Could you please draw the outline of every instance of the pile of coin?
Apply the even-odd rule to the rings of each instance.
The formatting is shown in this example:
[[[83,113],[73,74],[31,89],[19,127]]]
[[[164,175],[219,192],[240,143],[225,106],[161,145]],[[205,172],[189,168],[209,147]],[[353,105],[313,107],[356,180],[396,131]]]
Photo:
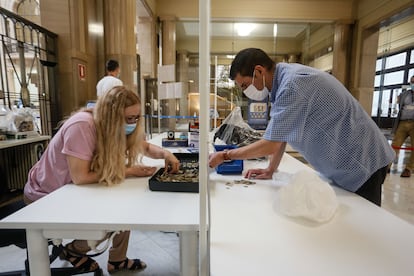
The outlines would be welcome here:
[[[246,179],[243,179],[239,180],[235,180],[231,182],[226,182],[226,186],[233,186],[235,184],[242,184],[245,186],[243,187],[248,187],[248,185],[252,185],[256,184],[256,182]]]
[[[168,173],[168,171],[164,171],[163,173],[156,177],[157,180],[161,182],[198,182],[199,178],[198,176],[199,174],[199,166],[198,162],[195,162],[189,161],[187,162],[182,162],[180,165],[180,170],[176,173]]]

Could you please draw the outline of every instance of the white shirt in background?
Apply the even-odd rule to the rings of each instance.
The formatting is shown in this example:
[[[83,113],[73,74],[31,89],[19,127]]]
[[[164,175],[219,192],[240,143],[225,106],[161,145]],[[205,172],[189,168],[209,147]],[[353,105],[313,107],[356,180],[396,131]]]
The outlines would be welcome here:
[[[116,86],[122,86],[123,84],[123,82],[119,79],[115,77],[111,76],[105,76],[98,82],[96,87],[97,91],[97,97],[99,97],[103,95],[111,89]]]

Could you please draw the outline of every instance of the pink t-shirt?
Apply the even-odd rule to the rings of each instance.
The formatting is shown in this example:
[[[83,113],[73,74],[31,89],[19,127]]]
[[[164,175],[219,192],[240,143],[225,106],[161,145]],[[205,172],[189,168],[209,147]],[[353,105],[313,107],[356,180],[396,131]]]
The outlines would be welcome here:
[[[92,115],[87,112],[78,112],[69,118],[58,131],[52,139],[40,159],[31,169],[28,176],[28,181],[25,186],[24,191],[25,196],[30,200],[34,201],[48,194],[64,185],[72,182],[66,157],[68,155],[85,160],[92,160],[96,144],[96,131]]]

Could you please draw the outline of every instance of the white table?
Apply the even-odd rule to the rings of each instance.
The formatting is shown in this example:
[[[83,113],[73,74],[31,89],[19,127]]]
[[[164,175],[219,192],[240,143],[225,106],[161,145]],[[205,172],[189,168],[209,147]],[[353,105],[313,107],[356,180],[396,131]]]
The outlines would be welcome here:
[[[0,228],[21,229],[26,229],[28,245],[29,263],[32,275],[38,276],[49,276],[50,272],[47,245],[47,239],[51,238],[56,239],[81,239],[96,240],[102,238],[107,231],[130,230],[138,229],[148,230],[178,231],[180,235],[181,275],[196,275],[198,270],[198,243],[197,232],[199,228],[199,198],[197,193],[183,193],[151,192],[148,187],[148,178],[129,178],[121,184],[110,187],[96,184],[88,185],[78,185],[68,184],[39,200],[33,203],[4,219],[0,222]],[[157,160],[145,159],[144,162],[149,165],[163,166],[163,160]]]
[[[285,153],[280,168],[280,173],[276,174],[276,182],[269,180],[256,180],[257,184],[246,187],[235,185],[229,188],[224,184],[231,179],[241,179],[241,176],[221,176],[213,172],[210,176],[211,180],[211,234],[210,247],[212,276],[245,275],[272,276],[276,275],[291,276],[388,276],[392,275],[405,276],[414,276],[414,226],[358,196],[340,189],[335,189],[340,205],[333,219],[327,223],[320,225],[309,223],[302,219],[292,219],[278,213],[274,206],[279,188],[287,182],[288,175],[308,167]],[[247,161],[244,167],[266,167],[265,162]]]
[[[226,186],[226,182],[242,178],[242,176],[219,176],[212,170],[210,175],[211,211],[211,238],[210,242],[211,266],[211,276],[247,275],[328,276],[387,276],[391,275],[414,276],[414,264],[412,256],[414,251],[414,226],[400,219],[354,194],[335,188],[340,204],[338,211],[332,220],[319,226],[299,219],[292,219],[279,214],[274,208],[278,189],[287,182],[288,176],[298,171],[311,169],[285,153],[275,182],[270,180],[256,180],[257,184],[246,187],[240,185]],[[47,238],[66,238],[99,239],[107,231],[132,229],[151,230],[180,231],[182,275],[197,275],[197,233],[199,226],[199,194],[156,192],[149,191],[147,178],[132,178],[117,186],[106,187],[95,184],[83,186],[67,185],[1,221],[0,228],[22,228],[27,230],[30,265],[33,275],[50,275],[47,252]],[[246,161],[244,167],[266,167],[266,162]],[[145,163],[161,166],[163,161],[146,159]],[[150,141],[159,144],[163,135]],[[186,152],[186,149],[170,149],[177,152]]]

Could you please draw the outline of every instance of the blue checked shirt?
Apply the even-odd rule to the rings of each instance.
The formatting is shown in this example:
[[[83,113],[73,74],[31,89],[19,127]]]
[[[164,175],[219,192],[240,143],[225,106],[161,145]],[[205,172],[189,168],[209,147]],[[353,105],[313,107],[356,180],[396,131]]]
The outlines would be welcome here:
[[[360,187],[379,169],[391,163],[394,158],[394,152],[381,132],[374,122],[344,86],[330,74],[299,64],[278,63],[276,67],[271,94],[271,119],[264,135],[264,140],[287,142],[296,150],[319,172],[333,183],[347,190],[354,192]]]

